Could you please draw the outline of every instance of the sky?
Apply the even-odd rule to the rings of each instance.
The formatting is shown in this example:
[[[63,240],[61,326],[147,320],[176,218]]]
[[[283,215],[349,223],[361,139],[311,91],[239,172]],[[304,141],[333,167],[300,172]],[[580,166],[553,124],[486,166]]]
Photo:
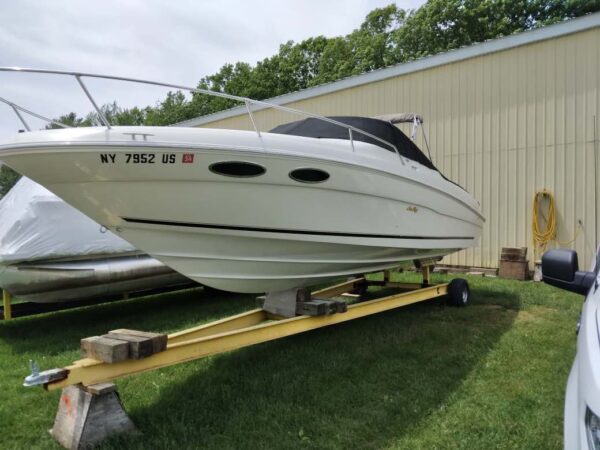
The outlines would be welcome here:
[[[105,74],[167,82],[194,87],[202,77],[217,72],[222,65],[242,61],[253,64],[276,53],[280,44],[289,40],[298,41],[317,35],[334,36],[344,35],[359,27],[369,10],[389,4],[394,0],[230,0],[211,1],[199,0],[105,0],[94,2],[84,2],[76,0],[0,0],[0,66],[13,66]],[[0,96],[47,117],[57,117],[72,110],[83,116],[93,108],[74,78],[68,77],[0,72]],[[163,97],[169,89],[102,80],[84,80],[99,105],[116,100],[121,107],[153,105]],[[23,127],[10,107],[0,103],[0,142]],[[395,4],[404,9],[418,8],[426,0],[397,0]],[[44,122],[27,118],[33,130],[43,128]]]

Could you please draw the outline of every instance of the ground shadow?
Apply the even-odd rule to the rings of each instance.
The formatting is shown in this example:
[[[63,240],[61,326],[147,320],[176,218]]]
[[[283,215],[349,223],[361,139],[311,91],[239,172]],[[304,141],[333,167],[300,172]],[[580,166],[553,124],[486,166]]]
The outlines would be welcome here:
[[[117,439],[106,444],[106,448],[260,448],[295,448],[304,446],[322,448],[376,448],[387,447],[426,417],[443,406],[445,401],[511,326],[521,305],[518,295],[477,288],[473,290],[473,304],[466,308],[449,308],[441,301],[423,303],[225,354],[210,359],[177,366],[186,371],[184,376],[172,367],[155,376],[172,377],[149,402],[138,400],[135,383],[125,386],[121,393],[131,416],[144,434],[134,439]]]
[[[257,302],[253,297],[228,293],[217,294],[213,291],[205,293],[202,288],[194,288],[180,291],[121,301],[16,319],[0,323],[0,340],[11,348],[14,353],[39,352],[43,350],[46,355],[55,355],[65,351],[77,349],[81,337],[103,334],[112,329],[121,328],[131,328],[150,331],[168,332],[230,314],[234,314],[255,307]]]

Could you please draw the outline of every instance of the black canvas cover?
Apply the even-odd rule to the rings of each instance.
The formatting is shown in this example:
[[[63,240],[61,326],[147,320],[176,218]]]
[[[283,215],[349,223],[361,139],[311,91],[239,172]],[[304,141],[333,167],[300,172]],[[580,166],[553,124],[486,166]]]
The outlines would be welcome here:
[[[434,170],[438,170],[433,164],[414,143],[411,139],[406,136],[402,131],[392,124],[382,120],[370,118],[349,116],[332,116],[331,119],[355,127],[380,138],[396,146],[401,155]],[[314,118],[309,118],[302,120],[280,125],[271,130],[270,133],[282,134],[316,138],[349,139],[348,129],[338,125]],[[391,147],[379,141],[361,133],[353,131],[353,139],[369,143],[380,147],[392,152],[395,152]]]

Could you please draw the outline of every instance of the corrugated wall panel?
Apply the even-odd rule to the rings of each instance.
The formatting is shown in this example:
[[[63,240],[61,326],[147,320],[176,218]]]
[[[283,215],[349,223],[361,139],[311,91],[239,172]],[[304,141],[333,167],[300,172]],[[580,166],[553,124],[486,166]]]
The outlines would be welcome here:
[[[497,267],[501,246],[527,246],[531,249],[532,198],[536,190],[546,188],[554,193],[557,201],[559,241],[569,241],[577,237],[572,245],[579,251],[582,265],[591,260],[597,241],[599,225],[596,221],[598,190],[595,153],[598,149],[597,125],[600,99],[600,29],[596,28],[412,73],[291,103],[286,106],[324,115],[359,115],[370,116],[395,112],[414,111],[423,114],[433,161],[443,173],[463,186],[479,200],[487,220],[479,246],[449,256],[445,262],[458,265]],[[260,129],[266,130],[298,117],[274,110],[255,112]],[[243,115],[203,124],[208,127],[252,129],[248,116]],[[427,150],[420,135],[416,141],[422,149]],[[410,133],[410,127],[402,126],[405,132]]]

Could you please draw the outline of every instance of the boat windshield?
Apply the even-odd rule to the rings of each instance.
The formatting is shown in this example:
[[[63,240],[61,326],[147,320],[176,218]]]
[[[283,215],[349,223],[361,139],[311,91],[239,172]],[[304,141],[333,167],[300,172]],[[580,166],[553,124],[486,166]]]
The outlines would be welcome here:
[[[378,119],[353,116],[332,116],[328,118],[362,130],[393,144],[404,157],[417,162],[433,170],[438,170],[425,154],[399,129],[389,122]],[[271,129],[270,133],[282,134],[317,138],[350,139],[348,129],[335,124],[314,118],[309,118],[284,124]],[[357,131],[352,131],[352,140],[367,142],[393,152],[393,149],[374,139]]]

